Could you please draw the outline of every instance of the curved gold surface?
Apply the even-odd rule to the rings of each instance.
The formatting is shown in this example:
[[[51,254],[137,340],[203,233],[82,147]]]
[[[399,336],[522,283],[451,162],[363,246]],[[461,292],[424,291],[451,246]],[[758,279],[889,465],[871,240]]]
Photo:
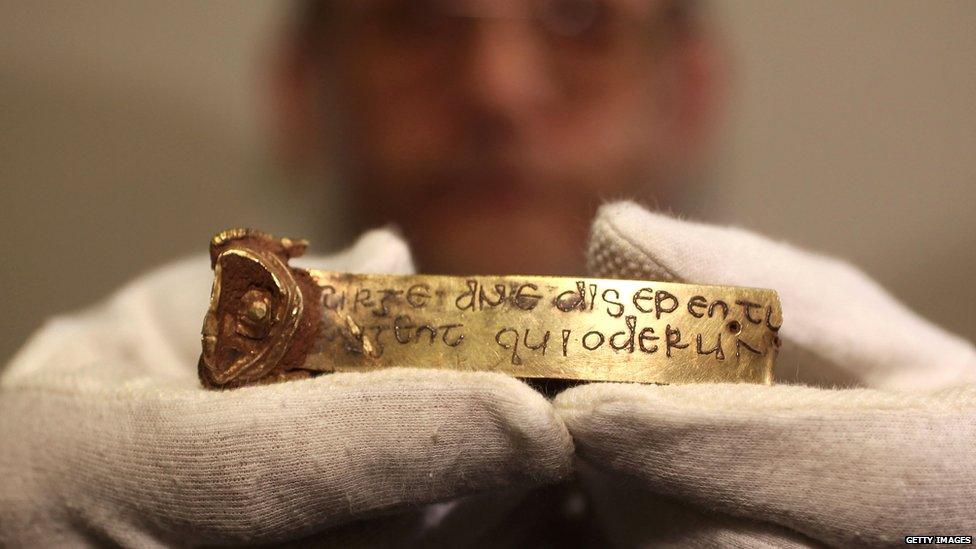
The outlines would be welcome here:
[[[523,378],[656,383],[734,382],[769,383],[780,342],[777,332],[783,319],[777,294],[773,290],[629,280],[509,275],[463,276],[353,274],[291,268],[286,262],[303,251],[306,242],[275,238],[257,231],[237,230],[222,233],[212,242],[215,274],[214,291],[203,329],[202,381],[209,387],[234,386],[330,372],[364,371],[392,367],[414,367],[471,371],[499,371]]]

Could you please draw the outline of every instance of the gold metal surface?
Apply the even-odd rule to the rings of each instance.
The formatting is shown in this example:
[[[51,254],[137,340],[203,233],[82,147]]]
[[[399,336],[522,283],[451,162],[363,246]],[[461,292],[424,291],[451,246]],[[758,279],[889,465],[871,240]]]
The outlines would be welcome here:
[[[262,233],[238,231],[211,248],[215,271],[214,293],[204,327],[204,352],[201,358],[201,379],[210,387],[233,386],[308,375],[314,372],[350,372],[392,367],[414,367],[471,371],[497,371],[523,378],[659,383],[726,382],[772,383],[772,369],[779,345],[780,303],[773,290],[644,281],[530,276],[461,276],[349,274],[287,267],[287,259],[304,251],[305,243],[273,238]]]

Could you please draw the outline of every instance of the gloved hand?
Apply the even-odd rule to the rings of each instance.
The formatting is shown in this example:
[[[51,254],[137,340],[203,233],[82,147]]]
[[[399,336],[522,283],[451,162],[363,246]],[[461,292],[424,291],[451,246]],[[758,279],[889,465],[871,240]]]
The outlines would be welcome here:
[[[500,374],[396,369],[366,374],[336,374],[303,381],[217,392],[202,390],[196,377],[200,327],[212,282],[208,259],[202,257],[131,284],[100,309],[49,322],[14,359],[0,380],[0,546],[106,545],[147,546],[193,543],[277,542],[331,529],[333,543],[398,540],[407,544],[428,523],[423,515],[382,518],[392,511],[479,491],[529,486],[563,477],[571,470],[572,442],[547,400],[521,382]],[[363,272],[411,272],[412,263],[405,245],[389,232],[373,232],[363,237],[351,251],[315,264],[325,268]]]
[[[973,346],[913,314],[857,270],[837,260],[813,255],[741,230],[707,226],[653,214],[630,202],[603,206],[594,224],[589,252],[590,270],[598,276],[764,287],[778,290],[785,316],[780,335],[784,342],[774,377],[780,385],[715,384],[672,386],[592,384],[570,389],[555,398],[555,407],[573,435],[581,472],[594,505],[611,538],[622,545],[776,546],[902,544],[905,535],[973,535],[976,529],[976,357]]]

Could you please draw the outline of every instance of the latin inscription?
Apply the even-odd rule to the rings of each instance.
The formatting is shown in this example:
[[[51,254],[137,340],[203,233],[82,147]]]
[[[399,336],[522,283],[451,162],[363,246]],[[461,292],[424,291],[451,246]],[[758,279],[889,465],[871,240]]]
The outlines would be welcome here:
[[[736,297],[728,288],[719,295],[681,295],[669,284],[639,283],[607,280],[565,279],[561,286],[511,278],[471,277],[452,284],[408,283],[395,287],[369,287],[365,285],[322,284],[321,304],[326,320],[322,336],[328,343],[340,343],[345,352],[379,359],[392,347],[439,346],[448,351],[475,345],[514,366],[554,357],[567,360],[604,353],[614,356],[626,355],[659,357],[663,360],[696,356],[718,361],[751,356],[764,356],[779,344],[780,313],[777,304]]]

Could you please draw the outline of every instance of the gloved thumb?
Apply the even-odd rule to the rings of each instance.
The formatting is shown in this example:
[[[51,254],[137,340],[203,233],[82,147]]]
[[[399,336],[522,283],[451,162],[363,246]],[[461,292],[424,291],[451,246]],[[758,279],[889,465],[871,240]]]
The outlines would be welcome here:
[[[774,376],[779,381],[797,381],[827,385],[860,385],[896,389],[934,388],[976,380],[976,352],[972,344],[919,317],[859,270],[843,261],[807,252],[784,243],[775,242],[745,230],[690,222],[647,210],[631,201],[603,205],[593,223],[588,253],[588,267],[594,276],[772,288],[779,293],[783,311],[783,326],[779,334],[784,343]]]

